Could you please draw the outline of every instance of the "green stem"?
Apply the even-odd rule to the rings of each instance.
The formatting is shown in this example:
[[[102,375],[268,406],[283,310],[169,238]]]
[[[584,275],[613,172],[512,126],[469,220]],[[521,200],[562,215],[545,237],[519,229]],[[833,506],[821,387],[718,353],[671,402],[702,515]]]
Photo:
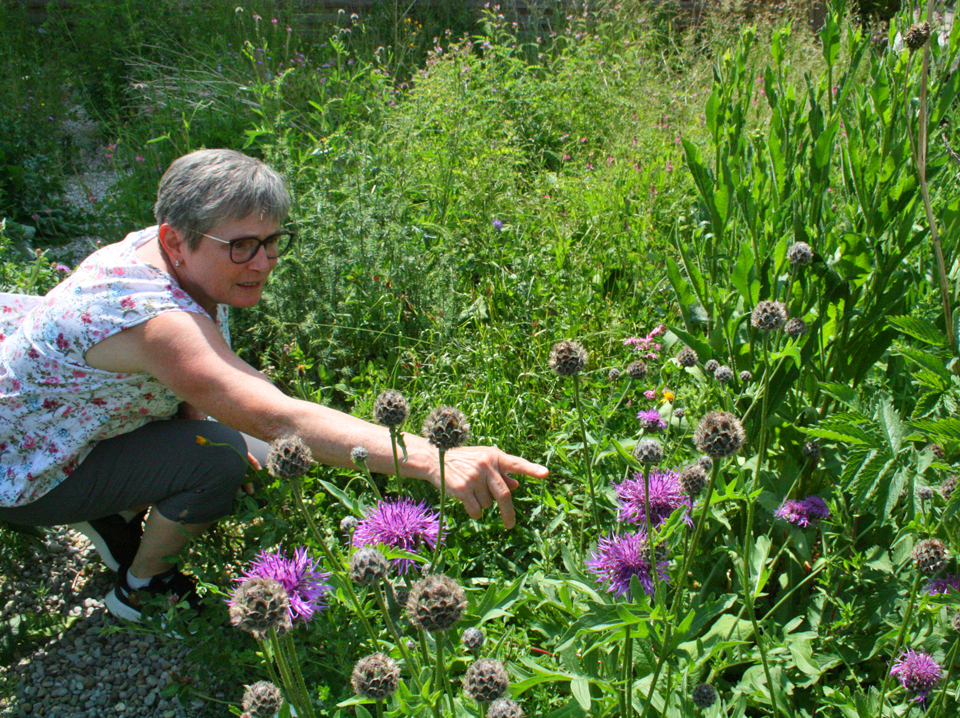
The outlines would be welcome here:
[[[273,657],[271,642],[265,639],[263,640],[259,640],[259,643],[266,659],[266,668],[271,681],[276,685],[282,684],[277,675],[276,670],[273,664],[274,659]]]
[[[626,626],[626,633],[623,651],[623,683],[624,681],[623,694],[624,704],[622,714],[624,718],[632,718],[632,706],[633,661],[633,637],[631,633],[631,626],[628,622]]]
[[[282,682],[290,700],[295,706],[299,713],[306,710],[302,706],[300,697],[297,685],[282,650],[277,633],[275,628],[270,628],[270,639],[273,649],[274,657],[277,662],[280,673],[282,677]]]
[[[383,502],[383,497],[373,478],[371,473],[365,462],[360,464],[360,466],[364,477],[379,502]]]
[[[293,668],[294,676],[297,682],[297,686],[306,710],[306,714],[304,718],[316,718],[316,717],[306,684],[304,679],[294,643],[291,635],[288,633],[283,636],[283,640]]]
[[[393,458],[394,462],[397,492],[400,496],[402,487],[401,485],[402,481],[399,465],[399,459],[397,447],[397,436],[398,432],[396,427],[391,426],[389,429],[390,433]]]
[[[591,509],[594,521],[594,525],[598,530],[601,525],[598,510],[592,473],[591,458],[591,453],[589,448],[585,422],[584,422],[580,399],[579,378],[579,374],[574,374],[573,379],[575,408],[577,413],[582,437],[584,455],[586,459],[587,480],[591,502]],[[580,545],[581,553],[584,547],[585,532],[581,516],[580,539]]]
[[[452,696],[449,695],[449,689],[446,678],[444,651],[444,632],[440,631],[433,632],[436,650],[435,680],[437,684],[437,688],[441,693],[438,703],[442,703],[444,695],[448,698],[450,709],[450,716],[454,715]]]
[[[383,591],[383,585],[379,580],[373,588],[374,593],[384,617],[384,619],[409,670],[412,678],[418,690],[422,692],[422,685],[420,682],[418,672],[418,666],[413,660],[406,647],[405,643],[399,634],[390,615]]]
[[[910,594],[905,612],[897,637],[894,649],[892,653],[894,661],[902,648],[904,638],[908,629],[921,579],[923,574],[917,572]],[[877,718],[883,718],[884,704],[890,678],[889,666],[887,667],[881,689],[878,703],[879,707]]]
[[[438,538],[434,548],[430,569],[431,573],[438,573],[440,569],[439,561],[441,553],[440,549],[444,539],[444,533],[445,527],[444,523],[446,499],[445,460],[445,451],[439,448],[440,489],[440,500],[438,521],[439,527]]]

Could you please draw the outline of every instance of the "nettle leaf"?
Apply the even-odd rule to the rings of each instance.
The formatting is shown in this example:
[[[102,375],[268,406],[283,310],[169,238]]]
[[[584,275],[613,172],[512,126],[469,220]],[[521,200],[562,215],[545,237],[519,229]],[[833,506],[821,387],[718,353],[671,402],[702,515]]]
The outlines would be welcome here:
[[[878,417],[881,427],[885,431],[891,451],[898,454],[903,443],[904,427],[896,410],[888,398],[884,398],[881,402],[881,409],[878,413]]]
[[[926,351],[916,349],[916,348],[896,343],[894,348],[899,353],[907,358],[912,362],[934,374],[941,379],[946,386],[950,386],[951,376],[944,363],[940,358]]]
[[[932,321],[909,316],[898,316],[894,317],[887,317],[887,322],[907,335],[931,345],[938,347],[948,348],[947,339]]]
[[[941,394],[938,392],[926,392],[920,396],[914,411],[915,414],[922,417],[932,414],[940,406]]]
[[[859,398],[855,389],[849,385],[832,382],[822,382],[820,386],[821,391],[831,397],[850,408],[855,410],[859,408]]]
[[[960,419],[950,417],[946,418],[931,420],[918,420],[909,422],[909,425],[919,430],[927,435],[937,443],[960,442]]]

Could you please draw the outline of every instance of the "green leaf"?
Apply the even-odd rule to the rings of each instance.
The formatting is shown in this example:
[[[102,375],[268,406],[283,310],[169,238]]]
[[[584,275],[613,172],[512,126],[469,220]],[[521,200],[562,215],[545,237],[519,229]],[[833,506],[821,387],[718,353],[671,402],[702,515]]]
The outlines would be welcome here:
[[[891,451],[894,454],[899,453],[902,444],[904,433],[904,429],[898,413],[888,398],[884,398],[881,403],[881,410],[878,417],[880,425],[885,431]]]
[[[909,421],[909,425],[927,434],[933,439],[940,439],[935,443],[952,442],[960,442],[960,419],[954,418],[945,418],[943,419]]]
[[[571,681],[571,692],[585,712],[590,710],[592,700],[590,692],[590,682],[585,678],[576,678]]]
[[[760,283],[757,278],[755,261],[750,243],[743,243],[740,249],[740,254],[734,267],[731,278],[731,282],[749,306],[753,306],[759,301]]]
[[[933,346],[947,348],[948,344],[946,337],[936,326],[932,321],[909,316],[897,316],[886,318],[889,324],[910,336]]]

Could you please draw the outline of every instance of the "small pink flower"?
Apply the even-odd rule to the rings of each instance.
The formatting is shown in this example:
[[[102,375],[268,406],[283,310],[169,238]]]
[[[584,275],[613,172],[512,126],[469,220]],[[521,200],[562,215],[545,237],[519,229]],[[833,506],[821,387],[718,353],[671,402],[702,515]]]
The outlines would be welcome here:
[[[648,400],[652,400],[656,398],[657,394],[655,390],[649,390],[644,392],[644,395]]]
[[[145,158],[141,155],[137,154],[134,158],[136,162],[141,163],[145,162]]]

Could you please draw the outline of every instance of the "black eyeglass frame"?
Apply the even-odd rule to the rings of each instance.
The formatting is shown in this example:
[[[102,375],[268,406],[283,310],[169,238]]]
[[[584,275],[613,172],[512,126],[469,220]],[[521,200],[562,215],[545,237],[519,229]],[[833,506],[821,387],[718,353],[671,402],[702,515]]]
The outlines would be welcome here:
[[[275,259],[286,253],[293,245],[296,240],[296,233],[291,230],[282,230],[261,240],[257,237],[242,237],[231,240],[224,240],[208,234],[200,233],[202,236],[230,246],[229,252],[231,261],[236,264],[244,264],[254,259],[262,247],[268,259]],[[245,259],[237,259],[234,254],[236,246],[243,242],[256,242],[255,247]],[[277,243],[277,253],[271,256],[267,249],[267,244],[275,239]],[[285,236],[286,243],[280,246]]]

